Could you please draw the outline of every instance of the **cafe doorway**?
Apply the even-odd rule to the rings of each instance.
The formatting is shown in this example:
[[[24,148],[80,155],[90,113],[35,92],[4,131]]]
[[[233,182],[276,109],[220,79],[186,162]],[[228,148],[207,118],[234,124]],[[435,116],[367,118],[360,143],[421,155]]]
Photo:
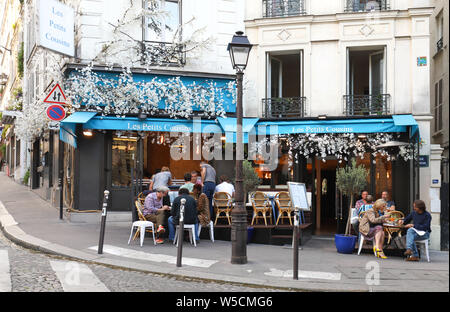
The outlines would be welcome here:
[[[336,208],[337,201],[336,198],[336,170],[339,166],[338,160],[330,157],[325,159],[325,161],[316,159],[315,170],[316,170],[315,189],[316,211],[316,228],[315,235],[331,235],[337,233],[338,222]]]

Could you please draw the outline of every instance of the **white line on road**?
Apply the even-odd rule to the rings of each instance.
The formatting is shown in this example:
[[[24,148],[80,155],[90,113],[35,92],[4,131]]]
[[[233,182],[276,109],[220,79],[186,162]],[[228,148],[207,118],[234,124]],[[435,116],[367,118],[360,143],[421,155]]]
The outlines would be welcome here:
[[[87,265],[81,263],[69,261],[50,261],[51,266],[60,281],[65,292],[109,292],[108,288],[102,283],[90,269]]]
[[[341,280],[341,273],[322,272],[318,271],[303,271],[299,270],[298,273],[298,277],[300,278],[311,279],[317,279],[334,280],[338,281]],[[271,268],[269,272],[265,272],[264,274],[269,276],[278,277],[289,278],[293,278],[293,270],[287,270],[285,271]]]
[[[10,269],[9,259],[7,250],[0,250],[0,292],[11,292],[12,288],[11,282]]]
[[[123,257],[136,259],[148,261],[159,262],[159,263],[164,262],[172,264],[176,264],[176,257],[168,255],[160,254],[154,254],[128,249],[118,247],[110,245],[103,245],[103,252]],[[219,261],[213,260],[209,260],[194,258],[182,257],[182,264],[185,265],[206,268],[210,267]],[[98,246],[88,248],[94,250],[98,251]]]

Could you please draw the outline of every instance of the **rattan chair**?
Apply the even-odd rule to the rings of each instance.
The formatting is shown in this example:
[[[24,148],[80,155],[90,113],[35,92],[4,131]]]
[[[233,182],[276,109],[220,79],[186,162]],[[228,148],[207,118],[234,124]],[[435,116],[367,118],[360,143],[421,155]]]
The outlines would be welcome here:
[[[215,192],[213,198],[213,203],[215,211],[215,216],[216,214],[214,225],[216,225],[219,218],[225,218],[228,220],[228,224],[231,225],[231,217],[232,203],[232,199],[230,195],[226,192]],[[225,216],[221,215],[225,213]]]
[[[290,196],[288,192],[279,192],[275,197],[275,202],[278,208],[278,215],[276,223],[277,226],[278,224],[280,219],[289,219],[289,222],[291,226],[292,224],[292,219],[291,215],[292,211]]]
[[[264,219],[265,224],[267,227],[267,217],[270,217],[271,223],[273,222],[272,217],[272,208],[269,200],[267,196],[262,192],[257,191],[253,195],[251,199],[253,208],[253,213],[252,224],[251,222],[252,226],[256,220],[256,223],[258,219]]]
[[[138,200],[140,201],[141,205],[144,205],[146,196],[142,193],[144,192],[142,192],[138,194]]]

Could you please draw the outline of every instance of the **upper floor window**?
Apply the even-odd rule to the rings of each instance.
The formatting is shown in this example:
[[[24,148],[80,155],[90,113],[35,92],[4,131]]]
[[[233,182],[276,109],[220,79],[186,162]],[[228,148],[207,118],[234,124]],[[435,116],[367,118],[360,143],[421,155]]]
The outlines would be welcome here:
[[[440,51],[443,47],[444,26],[444,15],[442,11],[441,11],[436,18],[437,34],[437,51]]]
[[[368,12],[372,11],[389,10],[389,0],[344,0],[346,1],[345,6],[345,12]]]
[[[305,0],[263,0],[263,18],[272,17],[279,17],[296,16],[306,14],[305,9]]]
[[[144,19],[144,40],[147,41],[170,42],[177,41],[177,36],[180,36],[179,30],[181,21],[180,9],[181,5],[179,0],[145,0],[145,8],[156,13],[146,16]]]
[[[442,130],[443,124],[442,108],[443,100],[443,81],[442,79],[437,83],[435,85],[435,104],[434,109],[435,127],[434,131],[437,132],[441,130]]]

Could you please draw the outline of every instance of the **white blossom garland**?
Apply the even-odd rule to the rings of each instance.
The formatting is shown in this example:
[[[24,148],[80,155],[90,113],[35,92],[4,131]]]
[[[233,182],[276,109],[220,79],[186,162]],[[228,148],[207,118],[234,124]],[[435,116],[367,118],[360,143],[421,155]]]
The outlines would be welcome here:
[[[297,134],[274,136],[267,138],[256,143],[249,147],[249,151],[256,153],[261,153],[262,149],[267,148],[268,144],[272,144],[282,138],[286,141],[289,148],[289,163],[291,167],[293,163],[298,163],[298,156],[302,156],[306,158],[316,157],[325,162],[325,157],[333,156],[337,158],[339,162],[348,161],[353,158],[357,158],[364,159],[367,153],[371,154],[374,158],[378,156],[386,157],[388,161],[399,159],[406,161],[413,159],[414,151],[414,143],[399,147],[398,153],[393,154],[391,150],[384,148],[377,149],[376,147],[390,141],[397,139],[393,133],[376,133],[366,134],[366,139],[360,139],[356,133],[333,133],[325,134],[307,133],[305,134]]]
[[[91,66],[84,67],[66,80],[64,85],[68,97],[72,103],[71,111],[75,111],[80,109],[98,112],[107,115],[112,114],[123,117],[128,114],[146,113],[150,115],[165,114],[173,118],[190,118],[195,110],[199,111],[199,116],[208,118],[217,117],[224,117],[226,113],[224,107],[225,100],[229,98],[235,104],[235,83],[231,82],[222,87],[218,87],[214,81],[207,81],[203,84],[185,84],[180,77],[174,77],[164,81],[155,77],[150,81],[134,81],[132,74],[128,72],[121,73],[118,79],[108,78],[92,70]],[[166,104],[162,110],[158,106],[162,101]]]

